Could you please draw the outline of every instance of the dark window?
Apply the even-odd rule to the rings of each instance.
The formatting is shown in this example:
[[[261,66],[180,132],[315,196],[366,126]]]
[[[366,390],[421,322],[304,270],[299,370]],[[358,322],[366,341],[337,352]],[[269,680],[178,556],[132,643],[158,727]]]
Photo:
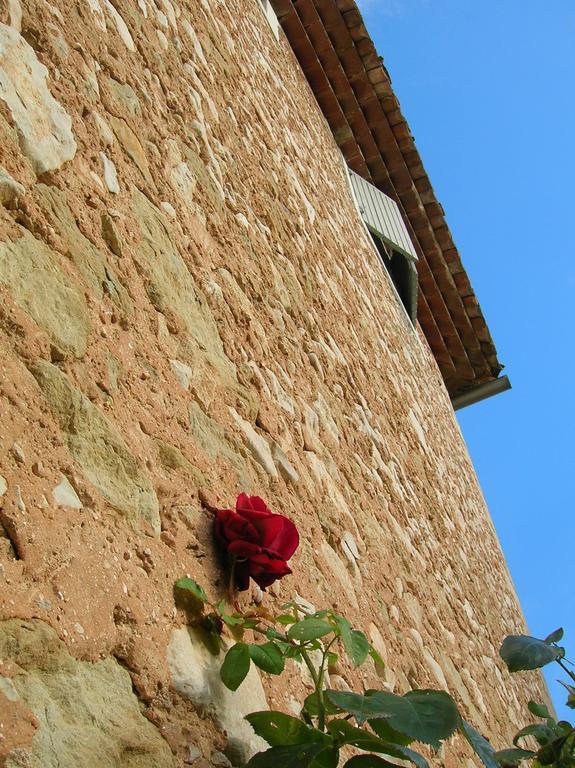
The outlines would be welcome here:
[[[415,326],[417,312],[417,271],[413,261],[395,249],[374,231],[368,227],[373,240],[383,263],[412,322]]]

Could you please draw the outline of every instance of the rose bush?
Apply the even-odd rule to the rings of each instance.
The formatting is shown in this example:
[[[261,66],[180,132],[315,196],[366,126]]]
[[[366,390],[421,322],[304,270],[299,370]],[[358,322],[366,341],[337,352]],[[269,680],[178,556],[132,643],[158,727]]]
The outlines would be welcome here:
[[[296,526],[288,519],[282,515],[272,513],[261,498],[241,493],[237,498],[235,511],[228,509],[215,509],[215,536],[218,543],[235,561],[234,575],[236,585],[239,590],[248,590],[250,576],[263,590],[275,581],[292,572],[287,563],[299,545],[299,536]]]

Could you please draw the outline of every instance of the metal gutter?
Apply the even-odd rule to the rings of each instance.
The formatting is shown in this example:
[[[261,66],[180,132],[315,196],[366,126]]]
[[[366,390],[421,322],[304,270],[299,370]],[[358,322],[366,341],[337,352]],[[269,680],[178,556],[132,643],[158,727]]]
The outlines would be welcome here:
[[[456,411],[511,389],[511,384],[507,376],[503,376],[485,383],[479,385],[453,398],[451,402],[454,409]]]

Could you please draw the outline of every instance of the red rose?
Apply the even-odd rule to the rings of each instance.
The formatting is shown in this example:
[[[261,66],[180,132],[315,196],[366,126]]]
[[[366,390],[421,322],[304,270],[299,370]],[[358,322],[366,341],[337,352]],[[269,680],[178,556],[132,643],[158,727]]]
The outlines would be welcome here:
[[[238,496],[236,503],[236,511],[225,509],[215,511],[215,536],[219,545],[235,558],[235,580],[239,591],[248,589],[250,576],[263,590],[276,580],[292,572],[286,562],[294,553],[299,543],[299,535],[296,527],[290,520],[279,514],[273,514],[260,497],[247,495],[243,493]]]

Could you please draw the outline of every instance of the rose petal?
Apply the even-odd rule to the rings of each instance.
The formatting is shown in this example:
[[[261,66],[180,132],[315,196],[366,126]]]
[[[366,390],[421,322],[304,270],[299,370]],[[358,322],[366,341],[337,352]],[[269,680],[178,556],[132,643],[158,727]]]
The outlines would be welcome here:
[[[264,501],[259,496],[249,496],[242,492],[237,498],[236,503],[236,512],[248,519],[265,518],[271,516],[272,514],[267,507]]]
[[[237,557],[250,558],[262,552],[262,548],[256,543],[254,543],[237,539],[237,540],[230,542],[227,549],[229,553]]]
[[[257,519],[253,519],[252,522],[253,526],[258,530],[259,538],[261,545],[275,552],[274,547],[269,545],[275,540],[283,528],[284,522],[284,518],[280,515],[271,515],[270,517]]]
[[[293,522],[283,516],[278,515],[283,524],[277,530],[273,539],[269,540],[266,535],[262,543],[265,548],[278,555],[285,560],[289,560],[299,545],[299,534],[297,529]],[[270,525],[270,531],[272,530]]]
[[[292,572],[286,562],[281,559],[265,553],[261,553],[250,558],[249,563],[249,571],[250,575],[263,590],[275,581]]]
[[[259,531],[254,527],[250,521],[235,512],[228,510],[217,510],[215,518],[215,532],[220,544],[226,548],[229,543],[237,539],[251,541],[259,543],[261,538]]]

